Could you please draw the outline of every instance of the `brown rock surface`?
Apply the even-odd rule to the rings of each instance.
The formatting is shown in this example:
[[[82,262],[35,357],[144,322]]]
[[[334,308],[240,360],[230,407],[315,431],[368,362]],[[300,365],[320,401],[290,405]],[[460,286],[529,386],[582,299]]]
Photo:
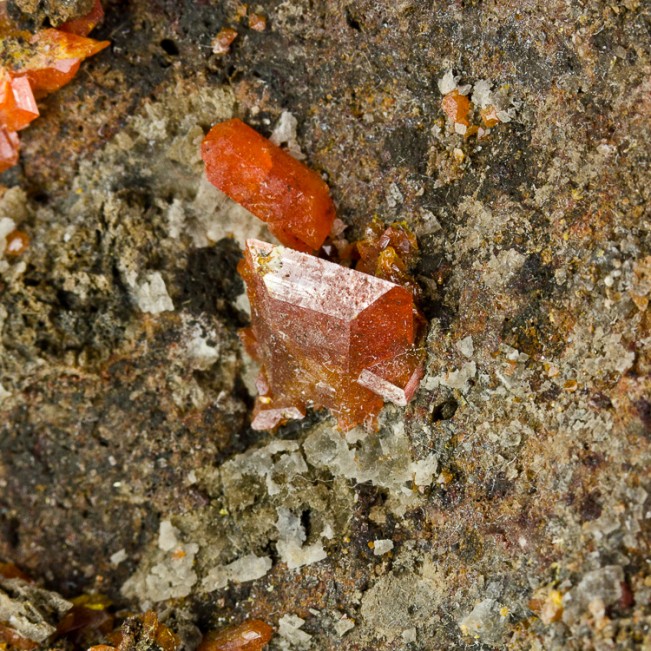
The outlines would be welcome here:
[[[69,598],[92,590],[110,594],[117,606],[138,610],[148,606],[191,647],[198,633],[256,617],[275,627],[270,649],[524,649],[639,649],[651,643],[649,552],[650,373],[649,342],[649,52],[643,2],[452,3],[265,0],[250,8],[268,19],[265,31],[254,31],[240,2],[111,0],[95,37],[113,42],[66,87],[43,102],[40,117],[23,133],[20,165],[0,176],[0,252],[15,229],[27,234],[30,246],[19,256],[0,256],[0,561],[13,561],[42,585]],[[414,402],[405,409],[386,406],[377,436],[354,430],[343,437],[322,413],[270,436],[249,429],[251,362],[242,357],[235,330],[246,323],[236,241],[262,236],[259,223],[203,181],[199,145],[211,124],[235,115],[269,136],[285,110],[296,118],[299,132],[282,133],[282,143],[325,176],[352,240],[375,214],[385,223],[403,219],[418,236],[421,256],[416,272],[429,325],[427,373]],[[481,110],[494,105],[499,122],[480,138],[459,132],[440,108],[450,84],[471,96],[470,125],[481,125]],[[210,42],[223,26],[239,31],[228,54],[213,55]],[[394,548],[376,556],[374,542],[388,540]]]

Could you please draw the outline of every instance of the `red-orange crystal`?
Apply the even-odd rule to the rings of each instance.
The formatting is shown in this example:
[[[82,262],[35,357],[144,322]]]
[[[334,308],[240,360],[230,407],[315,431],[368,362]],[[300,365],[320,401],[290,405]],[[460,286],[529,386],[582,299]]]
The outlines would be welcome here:
[[[104,11],[100,0],[95,0],[94,6],[88,14],[79,18],[71,20],[59,26],[58,30],[82,36],[86,36],[99,24],[104,20]]]
[[[492,105],[480,110],[480,113],[484,127],[491,128],[495,126],[501,122],[497,116],[497,110],[495,106]]]
[[[237,37],[237,31],[232,28],[225,27],[219,31],[212,41],[212,50],[214,54],[221,55],[228,53],[230,51],[230,47]]]
[[[319,249],[330,232],[334,221],[335,211],[327,186],[317,173],[311,170],[238,119],[233,119],[214,126],[203,141],[202,154],[205,163],[208,180],[230,197],[268,224],[270,230],[284,245],[303,251],[313,251]]]
[[[29,236],[25,233],[18,230],[14,230],[6,236],[5,251],[5,255],[12,257],[17,257],[23,254],[28,249],[30,241]]]
[[[107,41],[99,41],[54,29],[46,29],[38,32],[33,36],[31,41],[34,46],[30,56],[25,57],[23,61],[18,61],[15,70],[16,74],[24,75],[28,78],[35,96],[39,98],[57,90],[68,83],[76,74],[82,61],[87,58],[99,52],[111,44]]]
[[[416,296],[419,292],[419,287],[409,271],[418,259],[418,246],[416,237],[408,228],[406,224],[397,222],[386,228],[379,220],[375,219],[365,228],[365,237],[354,244],[359,256],[355,269],[403,286],[411,290]]]
[[[24,128],[40,114],[28,79],[24,77],[16,77],[12,75],[4,68],[0,68],[0,124],[11,131],[17,131]]]
[[[403,406],[413,396],[420,378],[420,361],[415,352],[415,312],[412,292],[391,282],[302,253],[255,240],[248,240],[240,272],[246,282],[252,312],[250,329],[242,336],[248,349],[262,364],[258,386],[259,392],[252,425],[253,429],[273,429],[287,419],[303,417],[307,407],[327,407],[333,414],[343,430],[364,423],[373,425],[385,398]]]
[[[443,110],[452,122],[461,124],[467,127],[470,125],[468,114],[470,110],[470,101],[468,97],[460,94],[456,89],[449,93],[442,99],[441,104]]]
[[[248,20],[249,28],[255,31],[261,32],[265,31],[267,24],[266,18],[262,14],[250,13]]]
[[[16,164],[18,160],[19,142],[17,134],[0,125],[0,172],[2,172]]]
[[[197,649],[197,651],[260,651],[271,639],[273,632],[272,627],[260,620],[248,620],[237,626],[230,627],[221,631],[215,631],[207,634]]]
[[[109,42],[101,42],[85,37],[103,18],[103,11],[100,0],[95,0],[95,4],[90,13],[79,19],[66,23],[59,29],[45,29],[33,34],[19,30],[10,22],[6,12],[0,11],[0,101],[0,173],[18,163],[19,141],[16,132],[24,128],[39,115],[36,99],[41,98],[67,84],[77,72],[82,61],[107,47]],[[0,10],[5,6],[0,0]]]

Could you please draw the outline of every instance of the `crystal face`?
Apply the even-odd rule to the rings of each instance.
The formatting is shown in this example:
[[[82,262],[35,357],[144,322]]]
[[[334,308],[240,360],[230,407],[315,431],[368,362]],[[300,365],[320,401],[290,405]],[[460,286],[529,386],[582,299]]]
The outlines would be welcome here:
[[[299,252],[255,240],[248,240],[240,271],[246,282],[252,311],[252,326],[243,333],[243,340],[248,350],[262,365],[252,426],[256,429],[272,429],[287,419],[303,417],[307,406],[328,408],[336,418],[340,427],[346,429],[365,422],[372,425],[386,398],[400,405],[406,404],[416,390],[420,376],[420,361],[415,349],[415,312],[412,293],[400,285]]]
[[[0,124],[10,131],[17,131],[24,128],[40,114],[29,82],[25,77],[14,77],[5,70],[0,68]]]
[[[24,75],[28,78],[35,96],[39,98],[57,90],[71,81],[78,71],[82,61],[108,47],[110,43],[106,41],[98,41],[75,34],[53,29],[45,29],[36,33],[31,40],[33,49],[24,59],[18,61],[15,70],[17,74]]]
[[[18,160],[19,144],[19,140],[17,134],[0,125],[0,172],[2,172],[16,164]]]
[[[39,115],[36,101],[66,84],[75,76],[83,60],[99,52],[109,45],[108,41],[101,42],[85,37],[103,18],[104,14],[100,0],[96,0],[92,10],[85,16],[61,25],[59,29],[44,29],[34,34],[19,30],[9,22],[6,14],[0,15],[0,173],[18,163],[19,140],[16,132],[24,128]]]
[[[94,6],[88,14],[79,18],[71,20],[59,26],[58,30],[81,36],[86,36],[99,24],[104,20],[104,12],[101,4],[101,0],[95,0]]]
[[[273,632],[272,627],[260,620],[247,620],[236,626],[232,626],[220,631],[214,631],[207,634],[196,651],[261,651],[271,639]]]
[[[218,124],[212,128],[203,141],[202,152],[208,180],[227,195],[268,224],[270,231],[286,246],[303,251],[313,251],[319,249],[330,232],[334,221],[335,211],[327,186],[318,174],[308,168],[238,119],[233,119]]]

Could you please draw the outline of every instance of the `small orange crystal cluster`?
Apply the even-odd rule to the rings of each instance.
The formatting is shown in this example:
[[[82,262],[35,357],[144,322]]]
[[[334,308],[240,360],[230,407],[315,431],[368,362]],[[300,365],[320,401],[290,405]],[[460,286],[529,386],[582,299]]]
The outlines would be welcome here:
[[[251,306],[251,327],[240,333],[248,352],[262,364],[252,428],[269,431],[289,419],[304,418],[307,407],[329,408],[343,430],[364,423],[373,426],[385,399],[405,406],[416,391],[422,374],[422,363],[415,344],[420,323],[414,303],[415,284],[407,272],[416,250],[415,238],[399,223],[386,229],[373,221],[364,239],[356,244],[359,256],[358,269],[351,269],[309,254],[320,249],[333,227],[335,212],[327,187],[319,176],[237,119],[216,125],[205,138],[202,151],[209,181],[270,225],[270,230],[286,247],[249,239],[239,269],[246,283]]]
[[[500,123],[496,106],[492,104],[479,109],[479,115],[481,119],[482,125],[471,123],[471,114],[474,108],[468,96],[464,94],[457,88],[456,88],[445,94],[441,101],[441,108],[446,115],[451,125],[456,132],[463,134],[465,138],[475,136],[480,139],[486,136],[489,130]]]
[[[96,0],[94,7],[88,15],[61,25],[58,29],[43,29],[34,34],[17,30],[4,18],[0,15],[0,172],[4,171],[17,163],[19,146],[17,131],[23,129],[39,115],[36,101],[68,83],[76,74],[82,61],[107,47],[108,41],[98,41],[85,37],[104,18],[100,0]]]

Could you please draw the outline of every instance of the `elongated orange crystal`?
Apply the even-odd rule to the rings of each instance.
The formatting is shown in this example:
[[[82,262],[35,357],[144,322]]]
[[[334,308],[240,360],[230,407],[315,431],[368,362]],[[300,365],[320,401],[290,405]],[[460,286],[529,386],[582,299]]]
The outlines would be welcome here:
[[[335,210],[327,186],[317,173],[311,170],[237,118],[215,125],[203,140],[202,153],[208,180],[226,194],[268,224],[270,230],[284,245],[303,251],[318,250],[330,232],[335,216]]]
[[[420,378],[420,361],[414,350],[415,330],[415,313],[412,293],[399,285],[303,253],[249,239],[239,271],[246,282],[252,313],[250,330],[245,331],[243,338],[249,352],[261,362],[262,367],[252,428],[257,429],[273,429],[286,419],[303,417],[307,406],[329,408],[343,430],[365,422],[372,425],[386,398],[403,406],[413,396]]]
[[[273,632],[272,627],[260,620],[247,620],[241,624],[219,631],[208,633],[199,646],[197,651],[260,651],[271,639]]]

